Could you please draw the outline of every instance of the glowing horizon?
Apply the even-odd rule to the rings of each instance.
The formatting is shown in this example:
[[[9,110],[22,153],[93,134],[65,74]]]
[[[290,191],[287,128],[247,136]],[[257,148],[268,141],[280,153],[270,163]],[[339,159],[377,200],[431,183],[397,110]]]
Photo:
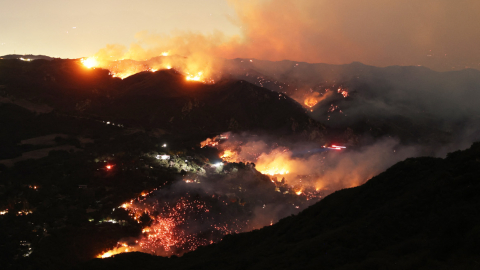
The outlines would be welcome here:
[[[357,62],[380,67],[396,65],[404,66],[421,65],[438,71],[457,70],[467,68],[480,69],[480,53],[475,45],[480,43],[480,30],[476,25],[480,24],[480,1],[466,0],[461,3],[431,0],[394,0],[387,2],[380,0],[368,0],[362,3],[349,0],[330,1],[322,0],[287,0],[283,1],[265,0],[210,0],[156,1],[146,0],[134,2],[124,1],[84,1],[80,4],[54,0],[39,1],[23,0],[6,2],[0,12],[0,23],[4,26],[0,31],[0,55],[15,54],[45,55],[63,58],[78,58],[95,56],[101,52],[105,60],[129,59],[142,60],[156,56],[175,54],[188,56],[193,55],[203,60],[209,57],[236,58],[250,58],[275,61],[288,60],[313,63],[342,64]],[[195,67],[192,72],[200,71]]]

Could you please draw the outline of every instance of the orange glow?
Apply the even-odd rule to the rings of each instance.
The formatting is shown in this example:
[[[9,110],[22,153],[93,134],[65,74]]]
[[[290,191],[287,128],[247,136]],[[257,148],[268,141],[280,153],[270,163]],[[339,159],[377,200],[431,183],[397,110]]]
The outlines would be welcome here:
[[[257,161],[256,165],[256,169],[263,174],[272,175],[285,175],[290,174],[291,168],[295,168],[295,162],[291,159],[290,154],[286,149],[282,150],[276,149],[278,150],[273,151],[269,154],[264,154],[260,155]]]
[[[197,75],[187,75],[186,78],[187,81],[203,81],[202,76],[202,72],[198,72]]]
[[[97,256],[99,258],[105,258],[120,253],[136,251],[146,252],[163,256],[180,255],[184,252],[194,250],[199,247],[211,243],[206,239],[198,238],[193,234],[188,234],[181,228],[186,222],[185,217],[186,213],[207,213],[210,211],[207,206],[203,201],[193,200],[183,197],[177,201],[172,203],[152,204],[147,204],[143,203],[146,199],[145,197],[146,193],[142,193],[140,197],[130,202],[130,204],[125,203],[121,206],[127,210],[130,216],[140,224],[140,217],[146,213],[152,220],[150,226],[142,228],[142,234],[132,247],[124,243],[118,243],[116,247]],[[225,228],[213,225],[215,229],[225,234],[232,233]],[[187,250],[181,250],[187,246]]]
[[[236,152],[232,150],[228,150],[228,149],[222,153],[220,157],[221,157],[223,161],[228,162],[237,162],[238,157]]]
[[[329,96],[331,92],[330,91],[321,96],[320,93],[316,92],[314,92],[310,94],[307,95],[304,100],[304,105],[309,108],[311,108],[313,107],[320,102],[327,98],[327,96]]]
[[[86,67],[89,68],[93,68],[98,66],[99,64],[95,57],[90,57],[85,59],[81,59],[82,64]]]
[[[106,168],[108,170],[112,169],[112,165],[107,165]]]
[[[107,258],[117,254],[133,251],[131,247],[124,243],[119,243],[117,247],[112,249],[97,256],[97,258]]]

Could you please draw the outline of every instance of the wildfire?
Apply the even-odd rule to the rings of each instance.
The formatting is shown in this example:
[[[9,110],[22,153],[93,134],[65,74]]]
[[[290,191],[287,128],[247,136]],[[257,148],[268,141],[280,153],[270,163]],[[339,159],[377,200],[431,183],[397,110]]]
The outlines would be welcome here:
[[[165,70],[175,68],[179,73],[184,74],[187,81],[194,81],[211,84],[215,83],[215,78],[213,78],[213,70],[219,70],[220,64],[220,60],[213,60],[208,57],[191,56],[187,57],[180,55],[175,51],[167,51],[159,52],[155,55],[148,55],[153,58],[146,59],[144,54],[137,52],[126,53],[117,51],[113,48],[108,47],[101,50],[91,57],[80,60],[88,68],[97,67],[109,70],[111,75],[122,79],[141,72],[149,71],[153,72],[164,69]]]
[[[125,243],[120,243],[114,248],[97,256],[99,258],[106,258],[117,254],[126,252],[137,251],[166,256],[182,254],[187,251],[191,251],[196,249],[201,246],[211,243],[211,237],[199,236],[206,233],[202,231],[198,233],[193,232],[189,232],[190,222],[205,222],[205,220],[212,220],[212,217],[205,217],[210,211],[210,207],[203,201],[186,196],[181,197],[177,200],[172,202],[166,202],[152,201],[146,203],[149,199],[143,192],[138,199],[133,200],[129,203],[125,203],[120,206],[128,211],[129,215],[140,224],[142,224],[141,219],[145,214],[150,218],[151,223],[143,228],[141,237],[131,246]],[[234,232],[227,225],[213,223],[210,230],[217,231],[224,235]],[[203,221],[198,221],[204,219]]]
[[[94,57],[89,57],[87,58],[81,59],[82,64],[86,67],[89,68],[93,68],[98,66],[99,64],[96,58]]]
[[[330,91],[326,91],[328,92],[324,94],[323,95],[317,92],[314,92],[306,96],[304,100],[304,105],[309,108],[311,108],[315,106],[317,104],[325,99],[329,96],[331,92]]]
[[[220,156],[223,161],[228,162],[233,162],[237,161],[237,153],[235,151],[226,149]]]
[[[318,102],[319,93],[318,92],[314,92],[311,96],[306,97],[305,101],[304,99],[304,103],[307,107],[311,107],[310,108],[316,105]]]
[[[197,75],[190,75],[190,74],[186,76],[186,80],[189,81],[200,81],[204,80],[202,78],[202,74],[203,74],[202,72],[198,72]]]
[[[116,245],[118,246],[113,249],[103,253],[97,256],[97,258],[107,258],[117,254],[129,252],[133,251],[131,247],[128,244],[124,243],[119,243]]]
[[[280,148],[268,153],[264,153],[257,158],[256,165],[256,169],[263,174],[272,175],[270,176],[277,175],[286,175],[290,173],[292,168],[296,168],[298,164],[295,160],[291,158],[291,153],[286,149],[280,149]]]
[[[208,146],[209,147],[217,147],[221,141],[229,139],[228,138],[228,134],[221,134],[223,135],[219,135],[212,138],[208,138],[200,143],[200,147],[203,148]]]
[[[289,173],[289,171],[284,168],[279,168],[273,167],[275,168],[270,168],[260,169],[259,171],[263,174],[272,175],[270,176],[279,175],[284,175]]]

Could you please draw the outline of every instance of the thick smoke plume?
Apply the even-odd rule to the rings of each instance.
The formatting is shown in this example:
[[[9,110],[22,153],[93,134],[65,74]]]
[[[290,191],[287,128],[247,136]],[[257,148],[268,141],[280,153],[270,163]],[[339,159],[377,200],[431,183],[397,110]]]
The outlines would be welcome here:
[[[144,60],[159,56],[165,52],[190,58],[193,66],[187,67],[186,72],[198,72],[196,65],[204,65],[207,70],[214,64],[216,58],[252,58],[277,61],[286,59],[297,61],[337,64],[343,64],[358,61],[366,64],[379,66],[400,65],[422,65],[438,70],[450,70],[468,67],[479,68],[480,54],[476,45],[480,43],[480,29],[476,27],[479,23],[480,4],[474,0],[466,0],[461,2],[428,0],[424,1],[406,0],[383,1],[379,0],[357,1],[341,0],[337,1],[315,0],[273,0],[251,1],[230,0],[237,16],[231,20],[241,29],[241,36],[229,36],[218,32],[208,35],[180,32],[164,35],[150,34],[143,32],[136,34],[137,41],[128,48],[118,45],[109,45],[95,54],[99,59],[111,61],[123,59]]]

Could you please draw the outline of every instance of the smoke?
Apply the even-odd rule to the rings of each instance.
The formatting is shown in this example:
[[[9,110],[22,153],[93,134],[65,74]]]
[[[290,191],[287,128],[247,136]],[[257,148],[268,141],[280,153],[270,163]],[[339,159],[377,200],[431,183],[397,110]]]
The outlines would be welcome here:
[[[343,64],[355,61],[377,66],[404,65],[422,65],[438,70],[462,69],[466,67],[479,68],[480,52],[475,44],[480,44],[480,29],[476,27],[479,23],[480,4],[476,0],[450,1],[427,0],[423,1],[407,0],[398,0],[390,1],[372,0],[357,2],[345,0],[334,1],[318,0],[265,0],[259,1],[229,0],[237,15],[230,20],[241,29],[241,36],[228,36],[218,31],[208,35],[177,31],[168,35],[140,32],[134,37],[138,40],[128,48],[120,45],[108,45],[95,55],[104,62],[123,59],[144,60],[159,56],[164,52],[190,58],[186,71],[195,72],[203,68],[210,69],[219,58],[252,58],[276,61],[287,59],[296,61],[337,64]]]
[[[282,193],[270,179],[254,170],[252,166],[243,164],[227,164],[208,168],[204,177],[196,174],[189,174],[167,186],[140,197],[123,206],[135,220],[139,221],[143,227],[143,233],[137,238],[126,239],[120,242],[118,247],[108,252],[106,256],[123,252],[134,251],[141,251],[163,256],[179,255],[205,245],[220,241],[223,235],[254,230],[274,223],[286,216],[297,213],[316,201],[303,196],[296,195],[287,187],[282,187]]]
[[[231,135],[229,140],[218,146],[223,151],[235,152],[228,158],[238,162],[251,162],[256,164],[256,169],[263,174],[271,175],[275,182],[283,181],[297,191],[303,191],[309,189],[320,191],[325,195],[340,189],[358,186],[374,176],[382,172],[392,165],[409,157],[418,156],[421,152],[419,147],[400,144],[399,140],[392,138],[384,138],[363,146],[336,150],[316,144],[305,142],[294,142],[270,143],[277,140],[270,137],[251,136],[247,134]]]

